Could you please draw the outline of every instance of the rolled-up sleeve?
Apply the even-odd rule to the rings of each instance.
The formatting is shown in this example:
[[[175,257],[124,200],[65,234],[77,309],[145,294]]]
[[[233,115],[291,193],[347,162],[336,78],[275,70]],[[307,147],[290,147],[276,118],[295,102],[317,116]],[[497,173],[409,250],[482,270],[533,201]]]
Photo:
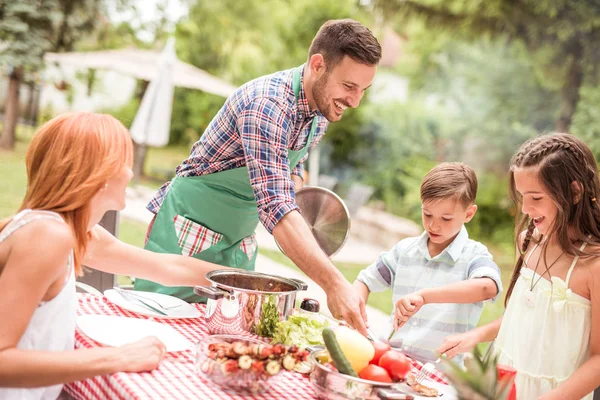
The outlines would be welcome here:
[[[473,258],[469,264],[468,275],[468,279],[482,278],[486,277],[492,279],[496,284],[498,291],[496,295],[491,299],[489,301],[495,302],[501,294],[503,289],[501,279],[501,273],[499,268],[493,260],[491,255],[489,254],[480,255]]]
[[[259,219],[268,231],[272,232],[277,223],[288,213],[299,208],[295,202],[294,184],[291,179],[288,156],[288,140],[291,129],[291,118],[277,102],[268,98],[259,98],[248,104],[246,108],[239,115],[237,123],[244,150],[244,155],[249,173],[250,181],[258,208]]]
[[[394,248],[389,251],[382,254],[378,257],[377,261],[361,271],[356,279],[363,283],[368,287],[370,292],[382,292],[392,287],[393,285],[395,274],[395,267],[398,262],[397,257],[397,253]]]
[[[291,174],[294,175],[298,176],[303,179],[304,179],[303,173],[304,171],[304,167],[303,162],[299,162],[296,167],[292,169]],[[307,157],[306,155],[305,157]]]

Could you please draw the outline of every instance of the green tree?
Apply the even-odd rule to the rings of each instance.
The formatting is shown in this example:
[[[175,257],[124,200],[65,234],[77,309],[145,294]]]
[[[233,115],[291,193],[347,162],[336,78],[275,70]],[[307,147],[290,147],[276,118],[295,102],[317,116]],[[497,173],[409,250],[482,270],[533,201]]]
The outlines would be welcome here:
[[[0,55],[0,65],[9,70],[9,82],[5,108],[5,115],[2,135],[0,139],[0,147],[11,150],[14,146],[16,122],[18,117],[19,88],[25,72],[38,69],[42,66],[44,52],[52,46],[52,28],[56,15],[58,4],[56,0],[39,1],[35,0],[25,0],[17,2],[0,1],[0,41],[4,47]]]
[[[99,20],[99,16],[104,12],[104,0],[22,0],[17,2],[0,0],[0,40],[7,46],[0,54],[0,64],[9,68],[9,86],[5,108],[5,116],[2,135],[0,139],[0,147],[12,149],[14,145],[16,124],[19,113],[19,90],[25,73],[36,73],[43,65],[43,58],[46,51],[69,51],[73,49],[74,44],[88,33],[93,30]]]
[[[525,0],[517,2],[506,0],[491,0],[487,1],[471,0],[377,0],[376,3],[383,15],[403,24],[409,21],[418,20],[424,21],[428,27],[439,32],[446,32],[462,39],[471,41],[484,37],[500,38],[522,47],[532,54],[538,74],[545,77],[544,81],[550,89],[559,89],[560,99],[555,125],[555,130],[562,132],[568,131],[580,99],[580,90],[584,82],[595,82],[598,76],[598,54],[597,49],[600,44],[600,8],[595,1],[545,0]]]

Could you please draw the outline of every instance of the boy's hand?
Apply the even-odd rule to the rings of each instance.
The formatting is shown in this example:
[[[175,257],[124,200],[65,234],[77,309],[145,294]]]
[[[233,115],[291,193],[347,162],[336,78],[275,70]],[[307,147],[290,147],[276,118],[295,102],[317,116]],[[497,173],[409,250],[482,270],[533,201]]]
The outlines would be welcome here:
[[[425,303],[423,296],[417,293],[412,293],[414,294],[407,295],[401,298],[396,304],[396,308],[394,324],[394,329],[396,330],[402,327],[408,320],[411,317],[420,310],[420,309]]]

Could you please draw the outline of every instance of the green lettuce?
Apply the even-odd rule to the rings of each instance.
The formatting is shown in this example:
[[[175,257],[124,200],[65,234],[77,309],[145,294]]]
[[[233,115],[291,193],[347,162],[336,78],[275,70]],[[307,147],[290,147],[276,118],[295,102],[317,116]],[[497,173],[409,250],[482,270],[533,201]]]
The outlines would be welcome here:
[[[330,325],[326,320],[315,315],[299,314],[295,314],[288,317],[287,321],[280,321],[277,325],[275,334],[273,338],[273,343],[281,343],[290,346],[295,345],[301,348],[305,348],[311,345],[324,345],[322,334],[323,328]]]

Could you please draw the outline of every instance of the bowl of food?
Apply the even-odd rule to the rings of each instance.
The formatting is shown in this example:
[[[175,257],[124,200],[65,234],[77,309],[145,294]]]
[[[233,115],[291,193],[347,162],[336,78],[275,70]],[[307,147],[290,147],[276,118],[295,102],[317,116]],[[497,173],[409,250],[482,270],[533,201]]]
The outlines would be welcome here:
[[[196,366],[201,377],[227,391],[248,394],[257,394],[265,392],[278,380],[283,370],[293,370],[297,363],[307,360],[309,353],[294,346],[285,346],[280,344],[272,345],[250,337],[234,335],[213,335],[204,337],[197,343],[196,352]]]
[[[377,390],[380,388],[391,388],[394,384],[388,383],[373,382],[339,372],[332,361],[331,363],[327,350],[322,350],[311,353],[310,359],[314,364],[314,368],[310,376],[310,381],[316,394],[318,399],[345,400],[349,399],[356,400],[377,399]]]
[[[410,363],[406,357],[392,350],[389,346],[377,343],[372,343],[357,332],[345,327],[340,327],[335,330],[324,328],[323,333],[325,348],[311,353],[310,359],[314,366],[310,379],[318,398],[332,400],[367,400],[383,398],[386,390],[397,395],[399,386],[410,369]]]

